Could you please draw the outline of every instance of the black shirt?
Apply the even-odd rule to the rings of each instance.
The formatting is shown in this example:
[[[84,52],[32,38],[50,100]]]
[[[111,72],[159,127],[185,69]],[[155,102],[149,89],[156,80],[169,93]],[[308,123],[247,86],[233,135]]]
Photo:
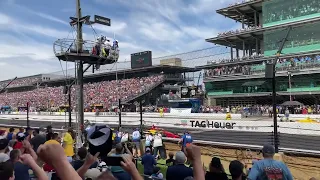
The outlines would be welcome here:
[[[205,180],[228,180],[227,174],[222,172],[207,172],[205,176]]]

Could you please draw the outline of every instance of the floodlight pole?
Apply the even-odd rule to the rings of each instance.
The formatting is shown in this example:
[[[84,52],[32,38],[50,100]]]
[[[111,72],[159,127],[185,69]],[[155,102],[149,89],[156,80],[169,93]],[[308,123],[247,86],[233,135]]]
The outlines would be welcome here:
[[[78,64],[77,75],[77,79],[79,87],[78,92],[78,116],[81,127],[84,123],[84,112],[83,103],[84,105],[83,98],[83,62],[81,61],[80,60]],[[82,52],[83,39],[82,34],[82,22],[80,22],[80,18],[82,17],[80,4],[80,0],[76,0],[76,13],[78,21],[77,24],[77,41],[76,39],[77,52],[80,53]]]
[[[279,151],[279,137],[278,132],[277,117],[277,113],[276,106],[277,108],[276,99],[276,67],[277,61],[281,58],[279,58],[284,46],[287,39],[291,30],[291,27],[289,26],[286,33],[285,37],[282,40],[279,48],[277,52],[277,58],[274,59],[273,66],[272,86],[272,94],[273,112],[274,130],[274,142],[275,152],[278,153]]]

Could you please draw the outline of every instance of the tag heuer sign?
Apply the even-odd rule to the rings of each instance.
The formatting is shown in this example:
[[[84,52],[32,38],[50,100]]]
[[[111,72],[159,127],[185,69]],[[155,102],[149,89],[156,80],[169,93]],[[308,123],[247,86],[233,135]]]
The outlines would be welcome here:
[[[188,88],[186,87],[182,88],[181,91],[182,95],[187,95],[188,91]]]
[[[96,15],[94,17],[94,22],[100,24],[108,26],[111,26],[111,20],[108,18]]]

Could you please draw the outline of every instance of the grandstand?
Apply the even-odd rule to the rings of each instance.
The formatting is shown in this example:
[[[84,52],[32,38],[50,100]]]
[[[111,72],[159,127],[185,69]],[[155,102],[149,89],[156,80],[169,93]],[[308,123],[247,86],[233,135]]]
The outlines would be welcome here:
[[[91,111],[95,108],[99,108],[102,111],[108,111],[114,106],[118,106],[118,101],[120,98],[123,104],[132,104],[138,97],[145,99],[144,103],[147,105],[155,105],[158,97],[172,90],[176,92],[178,85],[183,85],[188,80],[183,73],[196,71],[196,69],[178,66],[162,65],[153,66],[128,70],[113,71],[104,73],[94,74],[88,75],[84,77],[84,105],[85,111]],[[68,106],[67,96],[64,93],[65,85],[73,79],[53,74],[41,74],[33,76],[20,78],[13,81],[6,91],[0,94],[0,106],[8,106],[15,110],[21,109],[25,108],[27,102],[30,103],[31,109],[36,110],[49,110],[56,111],[67,106]],[[75,109],[76,105],[76,84],[71,89],[72,109]],[[11,80],[1,81],[0,83],[4,86]]]
[[[276,81],[277,103],[280,104],[291,99],[296,101],[300,101],[305,105],[318,105],[320,94],[320,45],[320,34],[318,30],[320,27],[320,7],[318,1],[312,0],[294,0],[290,1],[284,0],[254,0],[220,9],[215,12],[241,23],[243,29],[239,30],[233,30],[221,33],[216,37],[206,39],[207,42],[225,46],[230,48],[230,58],[211,61],[206,65],[199,67],[205,69],[204,81],[209,100],[209,105],[234,106],[242,106],[258,104],[272,104],[272,81],[265,78],[265,74],[266,64],[277,58],[276,54],[282,40],[288,31],[287,28],[291,27],[279,60],[276,65]]]

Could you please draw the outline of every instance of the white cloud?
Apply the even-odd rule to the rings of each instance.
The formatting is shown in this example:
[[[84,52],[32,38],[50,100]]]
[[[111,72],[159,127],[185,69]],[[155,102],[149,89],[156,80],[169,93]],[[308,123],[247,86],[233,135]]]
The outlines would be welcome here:
[[[6,25],[10,23],[10,17],[4,14],[0,13],[0,25]]]

